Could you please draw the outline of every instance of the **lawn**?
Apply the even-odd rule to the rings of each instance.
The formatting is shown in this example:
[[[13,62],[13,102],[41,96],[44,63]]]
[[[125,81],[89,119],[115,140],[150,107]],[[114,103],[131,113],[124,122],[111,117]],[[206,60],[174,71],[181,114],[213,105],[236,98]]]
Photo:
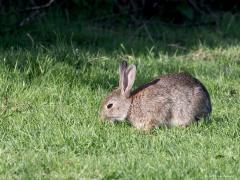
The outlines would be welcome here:
[[[117,27],[113,28],[103,28],[98,24],[90,22],[85,22],[80,19],[56,18],[54,14],[50,14],[23,28],[0,36],[0,125],[0,179],[129,179],[219,179],[238,179],[240,175],[240,40],[240,17],[227,14],[223,14],[219,26],[180,27],[151,23],[144,26],[132,28]],[[187,71],[203,82],[209,91],[212,101],[213,110],[210,122],[203,122],[184,128],[177,127],[171,128],[162,127],[151,132],[145,133],[135,129],[126,123],[114,125],[99,122],[99,108],[101,101],[118,83],[118,64],[122,58],[126,58],[137,66],[137,78],[134,88],[156,76],[173,72]]]

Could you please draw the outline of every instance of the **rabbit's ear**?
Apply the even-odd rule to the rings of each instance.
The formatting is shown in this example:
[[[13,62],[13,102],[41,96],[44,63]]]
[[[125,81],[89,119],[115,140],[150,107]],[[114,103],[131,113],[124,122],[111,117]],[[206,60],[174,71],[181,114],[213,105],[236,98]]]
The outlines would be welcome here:
[[[123,84],[123,88],[121,90],[122,94],[126,97],[128,98],[130,95],[131,89],[133,86],[135,80],[136,74],[136,66],[134,65],[130,65],[127,69],[124,74]]]
[[[124,87],[123,81],[125,74],[125,70],[126,72],[127,66],[128,66],[127,61],[124,60],[124,62],[123,60],[119,67],[119,86],[122,90]]]

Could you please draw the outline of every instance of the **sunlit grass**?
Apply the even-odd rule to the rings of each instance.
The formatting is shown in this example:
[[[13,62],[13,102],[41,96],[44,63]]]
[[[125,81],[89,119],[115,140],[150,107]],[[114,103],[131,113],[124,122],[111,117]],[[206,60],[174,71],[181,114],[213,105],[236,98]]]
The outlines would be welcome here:
[[[8,38],[3,38],[3,42],[0,52],[0,109],[0,179],[20,178],[27,179],[47,178],[108,179],[146,179],[187,178],[202,179],[207,178],[211,179],[224,178],[237,179],[240,175],[240,144],[240,115],[239,111],[240,93],[240,45],[236,43],[240,36],[233,30],[238,28],[240,24],[236,19],[235,24],[229,25],[227,30],[224,26],[220,26],[217,32],[213,28],[172,29],[168,27],[161,27],[159,32],[162,36],[160,40],[149,41],[149,37],[139,38],[122,34],[118,36],[91,31],[83,27],[79,28],[74,22],[70,28],[41,31],[42,25],[39,31],[27,30],[35,41],[30,41],[24,32],[15,36],[8,35]],[[135,87],[158,75],[174,72],[187,71],[202,81],[209,91],[212,99],[213,111],[210,123],[203,122],[184,128],[160,128],[150,133],[143,133],[126,124],[113,125],[100,123],[98,118],[99,106],[102,98],[117,85],[118,81],[117,67],[122,57],[126,57],[137,66],[137,78]]]

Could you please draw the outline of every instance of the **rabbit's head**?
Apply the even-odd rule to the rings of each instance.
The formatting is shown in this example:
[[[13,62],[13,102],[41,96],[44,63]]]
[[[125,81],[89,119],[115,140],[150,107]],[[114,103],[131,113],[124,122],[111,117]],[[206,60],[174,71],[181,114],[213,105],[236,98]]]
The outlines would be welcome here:
[[[126,61],[123,61],[119,67],[119,87],[115,90],[113,91],[103,100],[101,108],[101,113],[100,115],[102,120],[107,120],[111,122],[119,121],[123,121],[127,118],[128,112],[132,102],[131,91],[131,89],[134,83],[136,74],[136,69],[135,65],[132,65],[128,66]]]

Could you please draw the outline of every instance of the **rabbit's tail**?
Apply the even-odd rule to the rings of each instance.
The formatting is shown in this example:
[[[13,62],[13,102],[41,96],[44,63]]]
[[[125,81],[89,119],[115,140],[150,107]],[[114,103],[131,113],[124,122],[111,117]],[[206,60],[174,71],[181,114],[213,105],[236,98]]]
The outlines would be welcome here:
[[[211,100],[209,94],[205,88],[206,87],[199,87],[197,88],[196,89],[198,93],[197,92],[198,96],[200,93],[201,95],[197,97],[199,98],[197,98],[201,105],[200,104],[199,110],[200,110],[195,117],[196,120],[198,120],[202,118],[207,119],[205,120],[209,120],[210,118],[211,113],[212,111]]]

